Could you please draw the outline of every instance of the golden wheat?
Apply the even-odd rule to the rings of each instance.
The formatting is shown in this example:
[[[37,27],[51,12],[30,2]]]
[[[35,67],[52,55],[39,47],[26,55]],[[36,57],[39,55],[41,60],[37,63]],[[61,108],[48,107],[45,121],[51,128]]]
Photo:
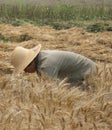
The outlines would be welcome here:
[[[47,27],[40,27],[42,28],[32,26],[14,27],[10,25],[0,25],[0,32],[4,38],[8,38],[12,42],[5,45],[0,43],[0,55],[1,59],[0,66],[0,74],[1,78],[0,83],[0,130],[69,130],[105,130],[111,130],[112,126],[111,121],[112,123],[112,56],[111,58],[112,51],[111,46],[112,42],[111,33],[106,32],[102,33],[93,34],[88,33],[83,30],[78,28],[74,28],[67,30],[55,31],[54,29]],[[39,77],[35,74],[26,74],[24,73],[16,77],[15,78],[12,74],[14,68],[10,65],[10,55],[15,46],[21,45],[29,48],[39,43],[43,44],[43,49],[59,49],[68,50],[83,54],[88,57],[96,61],[99,65],[97,77],[91,78],[90,77],[89,86],[90,89],[84,91],[80,90],[77,86],[71,87],[70,84],[66,83],[66,79],[62,81],[56,79],[52,80],[46,75],[43,74],[42,77]],[[20,39],[22,34],[26,34],[33,39],[26,41],[21,41]],[[97,40],[102,37],[105,44],[101,45],[101,41]],[[14,36],[19,39],[15,41],[15,37],[13,41]],[[41,37],[45,34],[45,38]],[[92,88],[94,82],[94,89]],[[10,32],[11,29],[12,35]]]

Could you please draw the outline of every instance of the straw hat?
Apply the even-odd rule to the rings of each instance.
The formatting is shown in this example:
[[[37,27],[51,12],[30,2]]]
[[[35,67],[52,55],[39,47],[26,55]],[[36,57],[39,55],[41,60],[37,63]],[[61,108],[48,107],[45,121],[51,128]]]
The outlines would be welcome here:
[[[11,63],[15,68],[15,73],[18,74],[20,73],[30,64],[40,51],[41,47],[41,44],[39,44],[39,45],[35,47],[30,49],[26,49],[26,48],[20,46],[16,47],[12,53],[11,58]]]

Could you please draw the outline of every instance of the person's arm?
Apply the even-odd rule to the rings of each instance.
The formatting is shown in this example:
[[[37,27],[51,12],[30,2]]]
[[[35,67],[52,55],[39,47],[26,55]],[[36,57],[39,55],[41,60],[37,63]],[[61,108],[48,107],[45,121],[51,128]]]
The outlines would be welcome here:
[[[51,77],[53,78],[57,78],[58,74],[58,71],[56,67],[54,66],[51,66],[47,67],[41,68],[42,71],[46,73]]]

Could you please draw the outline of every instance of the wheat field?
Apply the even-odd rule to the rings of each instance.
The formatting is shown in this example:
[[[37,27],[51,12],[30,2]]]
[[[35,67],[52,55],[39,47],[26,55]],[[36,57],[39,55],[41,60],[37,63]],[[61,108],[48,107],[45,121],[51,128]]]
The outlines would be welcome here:
[[[75,27],[70,29],[64,30],[56,30],[48,26],[38,27],[39,26],[28,25],[15,27],[11,25],[7,24],[1,24],[0,27],[0,91],[0,130],[112,130],[112,32],[89,33],[84,30],[80,28]],[[12,73],[14,69],[10,62],[10,56],[12,51],[15,47],[20,45],[27,48],[31,48],[38,44],[42,44],[42,49],[51,49],[66,50],[71,51],[82,54],[91,59],[97,63],[99,67],[97,76],[94,79],[90,77],[90,89],[83,91],[75,86],[70,86],[70,84],[66,83],[66,80],[61,81],[55,80],[57,79],[51,80],[46,74],[39,78],[37,74],[26,74],[24,73],[18,76],[14,77]],[[91,88],[93,83],[95,84],[94,90]]]

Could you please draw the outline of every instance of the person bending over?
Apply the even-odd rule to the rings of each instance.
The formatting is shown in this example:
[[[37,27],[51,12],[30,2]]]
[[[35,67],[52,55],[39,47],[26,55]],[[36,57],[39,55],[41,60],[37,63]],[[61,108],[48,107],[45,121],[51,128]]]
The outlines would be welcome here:
[[[94,62],[90,59],[82,55],[72,52],[68,51],[54,50],[41,50],[41,44],[38,45],[33,48],[29,49],[28,49],[21,46],[16,47],[13,51],[11,57],[11,62],[15,69],[14,72],[16,74],[22,73],[20,72],[24,71],[30,73],[38,72],[36,73],[38,74],[45,73],[52,78],[57,78],[62,79],[67,78],[69,82],[72,82],[83,81],[85,77],[88,78],[89,78],[90,75],[95,76],[96,74],[96,63]]]

